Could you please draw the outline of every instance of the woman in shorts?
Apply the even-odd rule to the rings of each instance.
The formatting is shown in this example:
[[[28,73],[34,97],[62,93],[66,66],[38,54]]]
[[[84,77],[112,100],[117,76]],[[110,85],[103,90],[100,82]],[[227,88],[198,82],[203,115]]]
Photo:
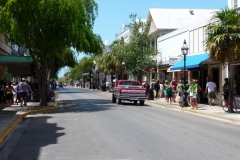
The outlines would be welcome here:
[[[4,93],[6,99],[7,105],[7,107],[10,107],[12,104],[13,97],[13,93],[11,92],[16,92],[13,87],[11,82],[8,82],[8,84],[5,88]]]
[[[172,103],[172,86],[170,85],[168,80],[165,81],[165,86],[164,87],[166,91],[167,99],[167,104],[169,104],[169,100],[171,105]]]

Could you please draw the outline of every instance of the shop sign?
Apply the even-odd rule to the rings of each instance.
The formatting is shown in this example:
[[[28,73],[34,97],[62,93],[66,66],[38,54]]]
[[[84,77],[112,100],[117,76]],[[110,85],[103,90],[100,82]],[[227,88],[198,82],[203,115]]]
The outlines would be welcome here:
[[[178,58],[169,58],[169,64],[172,65],[176,64],[178,62]]]

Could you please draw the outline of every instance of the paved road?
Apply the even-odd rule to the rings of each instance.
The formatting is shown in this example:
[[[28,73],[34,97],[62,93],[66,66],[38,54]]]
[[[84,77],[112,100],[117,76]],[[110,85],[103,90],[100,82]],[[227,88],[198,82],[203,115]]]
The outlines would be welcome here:
[[[110,94],[91,91],[86,89],[74,88],[69,87],[59,91],[59,102],[60,110],[49,113],[26,117],[25,121],[18,126],[6,142],[0,153],[0,159],[16,160],[32,160],[36,159],[41,160],[125,160],[157,160],[164,159],[179,160],[194,159],[215,160],[240,159],[239,155],[240,147],[240,131],[239,126],[227,123],[223,121],[218,121],[194,114],[168,109],[151,104],[143,106],[127,103],[122,105],[112,104]]]

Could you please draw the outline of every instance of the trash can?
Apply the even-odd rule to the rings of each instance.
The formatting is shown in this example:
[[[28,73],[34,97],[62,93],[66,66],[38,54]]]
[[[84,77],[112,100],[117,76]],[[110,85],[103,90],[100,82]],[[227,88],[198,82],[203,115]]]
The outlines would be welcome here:
[[[149,95],[148,100],[154,100],[154,89],[150,89],[149,91]]]
[[[106,85],[102,85],[102,91],[105,92],[106,90]]]

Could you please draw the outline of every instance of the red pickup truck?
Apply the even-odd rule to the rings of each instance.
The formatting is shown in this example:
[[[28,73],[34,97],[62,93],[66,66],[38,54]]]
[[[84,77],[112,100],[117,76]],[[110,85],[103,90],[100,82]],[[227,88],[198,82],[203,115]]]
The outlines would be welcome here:
[[[113,90],[112,98],[112,102],[114,103],[121,104],[122,100],[127,101],[134,102],[134,104],[137,104],[138,101],[140,101],[140,105],[144,105],[144,103],[147,98],[146,88],[142,88],[142,87],[139,81],[135,80],[118,80],[116,83],[116,85]]]

